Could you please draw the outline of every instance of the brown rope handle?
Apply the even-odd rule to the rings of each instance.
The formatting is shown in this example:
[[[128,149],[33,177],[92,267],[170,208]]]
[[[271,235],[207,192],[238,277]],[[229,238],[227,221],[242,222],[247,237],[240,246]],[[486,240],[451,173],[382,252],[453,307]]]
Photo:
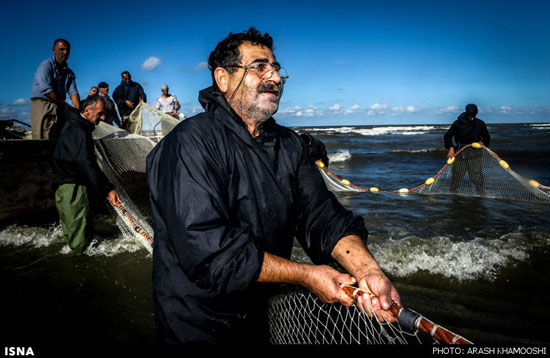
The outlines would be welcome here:
[[[392,304],[389,310],[398,320],[399,324],[410,330],[416,328],[416,329],[429,334],[438,341],[447,344],[471,344],[473,343],[439,325],[434,323],[417,313],[394,302]],[[362,296],[364,293],[374,297],[374,295],[356,287],[347,285],[341,285],[342,288],[348,296],[355,300],[358,296]]]

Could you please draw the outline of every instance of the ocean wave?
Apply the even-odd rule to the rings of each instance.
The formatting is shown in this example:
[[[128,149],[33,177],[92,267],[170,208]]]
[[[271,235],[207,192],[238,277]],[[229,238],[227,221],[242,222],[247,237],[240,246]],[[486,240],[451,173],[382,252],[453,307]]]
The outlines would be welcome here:
[[[45,227],[39,227],[15,225],[8,226],[0,231],[0,246],[6,246],[25,247],[41,249],[42,248],[52,248],[58,251],[59,254],[68,255],[73,252],[65,242],[63,238],[63,232],[60,224],[52,224],[51,226]],[[142,245],[134,239],[125,237],[121,234],[113,238],[103,238],[95,236],[86,252],[86,256],[96,256],[111,257],[122,253],[135,252],[143,249]]]
[[[330,163],[343,162],[347,161],[347,160],[351,159],[352,156],[349,150],[340,150],[340,151],[333,153],[329,154],[328,156]]]
[[[395,135],[413,135],[424,134],[433,130],[441,129],[435,126],[425,125],[419,125],[417,126],[414,125],[410,126],[385,126],[368,128],[358,127],[338,127],[316,128],[311,128],[307,130],[319,134],[356,134],[364,136],[375,136],[392,134]]]
[[[424,153],[439,152],[443,150],[440,148],[430,148],[428,149],[423,149],[409,150],[399,149],[391,150],[392,153]]]
[[[537,129],[548,129],[550,127],[550,123],[534,123],[532,124],[528,124],[528,126]]]
[[[536,239],[530,238],[521,233],[511,233],[503,235],[498,239],[476,238],[470,241],[455,241],[445,236],[439,236],[428,239],[416,237],[410,237],[403,239],[379,239],[371,238],[369,247],[383,268],[389,273],[398,277],[406,277],[422,271],[432,274],[456,279],[460,281],[483,280],[494,281],[503,268],[514,267],[517,263],[529,261],[529,251],[539,247],[548,247],[550,243],[550,236],[540,236]]]

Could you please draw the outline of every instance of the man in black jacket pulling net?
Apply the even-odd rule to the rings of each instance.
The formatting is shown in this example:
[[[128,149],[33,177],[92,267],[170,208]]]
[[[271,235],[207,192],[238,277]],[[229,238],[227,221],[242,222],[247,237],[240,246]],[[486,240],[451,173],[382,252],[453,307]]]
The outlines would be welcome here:
[[[368,234],[362,218],[345,209],[326,187],[301,138],[297,133],[276,123],[272,116],[277,111],[287,74],[274,57],[272,37],[252,28],[243,33],[231,34],[218,44],[208,59],[214,85],[201,91],[198,98],[205,112],[181,122],[154,148],[147,158],[147,177],[150,190],[155,236],[153,251],[153,283],[156,324],[159,340],[166,343],[251,343],[266,342],[261,325],[265,293],[275,283],[297,284],[307,288],[325,302],[351,305],[352,301],[341,288],[340,284],[355,284],[372,292],[380,298],[373,301],[377,317],[395,320],[387,310],[392,301],[400,302],[399,294],[365,246]],[[301,263],[290,260],[295,237],[314,264]],[[337,261],[348,273],[340,273],[329,264]],[[370,312],[367,302],[361,298],[359,304]]]
[[[478,108],[475,104],[468,104],[465,108],[465,112],[461,113],[444,135],[444,143],[445,147],[448,151],[447,158],[453,158],[460,149],[467,145],[477,142],[489,148],[491,139],[485,122],[477,118]],[[478,195],[482,195],[484,188],[482,152],[478,151],[471,151],[462,155],[463,165],[454,164],[452,168],[452,176],[450,188],[451,192],[456,193],[467,171],[471,181],[474,185]]]
[[[65,240],[76,255],[84,254],[93,237],[93,215],[97,198],[107,198],[113,204],[120,202],[120,198],[112,185],[98,166],[94,148],[92,133],[95,127],[104,117],[104,101],[99,95],[87,97],[81,104],[81,112],[71,108],[64,110],[67,121],[62,130],[54,151],[53,160],[53,165],[55,176],[53,183],[55,190],[56,205],[60,218]]]

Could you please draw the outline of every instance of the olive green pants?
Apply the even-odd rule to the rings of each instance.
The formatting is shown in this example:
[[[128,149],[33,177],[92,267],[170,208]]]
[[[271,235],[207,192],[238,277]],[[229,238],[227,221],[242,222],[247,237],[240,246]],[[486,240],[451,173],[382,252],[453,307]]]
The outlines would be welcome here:
[[[93,235],[93,222],[92,209],[90,203],[88,188],[86,186],[74,184],[64,184],[59,186],[55,193],[56,205],[59,214],[63,232],[64,239],[75,254],[79,255],[85,252],[91,242]]]

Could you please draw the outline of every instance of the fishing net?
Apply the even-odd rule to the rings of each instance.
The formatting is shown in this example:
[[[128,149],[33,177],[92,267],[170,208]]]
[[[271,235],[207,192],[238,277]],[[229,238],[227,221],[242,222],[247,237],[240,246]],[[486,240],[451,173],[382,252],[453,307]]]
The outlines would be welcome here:
[[[361,312],[355,304],[348,308],[340,304],[328,304],[323,302],[308,291],[298,289],[273,297],[269,303],[268,315],[271,343],[276,344],[407,344],[418,344],[423,343],[417,332],[408,332],[401,328],[398,323],[379,322],[376,318],[372,318]]]
[[[429,178],[422,184],[413,188],[405,188],[390,190],[380,189],[375,187],[365,188],[352,184],[348,180],[340,178],[318,161],[318,167],[329,189],[333,191],[370,192],[409,193],[414,192],[422,194],[449,194],[533,202],[544,203],[550,203],[550,187],[542,185],[536,181],[527,179],[513,171],[508,163],[500,158],[496,153],[478,143],[474,143],[463,148],[455,154],[454,158],[449,159],[442,169],[435,175]]]
[[[409,318],[405,327],[400,323],[379,322],[376,318],[370,318],[355,305],[347,308],[339,304],[325,304],[314,295],[303,289],[294,288],[289,291],[272,298],[267,312],[272,343],[277,344],[387,344],[434,343],[434,338],[444,329],[440,326],[422,329],[420,323],[421,316],[414,316],[414,320]],[[152,252],[153,235],[152,224],[152,213],[149,200],[149,192],[146,180],[146,157],[155,145],[157,139],[168,133],[180,121],[157,111],[148,105],[142,104],[133,112],[144,125],[144,133],[151,132],[154,140],[119,129],[102,122],[96,128],[93,134],[99,165],[118,192],[122,203],[113,208],[116,214],[116,222],[124,237],[138,240],[148,251]],[[459,337],[452,334],[455,340]],[[427,336],[423,340],[421,334]],[[161,129],[157,132],[159,124]],[[335,180],[334,185],[339,185]]]
[[[130,114],[134,121],[143,125],[143,133],[148,135],[147,137],[132,133],[101,122],[93,132],[98,163],[109,180],[115,187],[121,199],[122,204],[114,208],[116,215],[116,222],[124,237],[138,239],[146,249],[152,252],[153,231],[152,226],[152,213],[149,201],[149,192],[146,180],[146,158],[156,143],[161,138],[177,125],[180,121],[155,109],[149,105],[142,103]]]

